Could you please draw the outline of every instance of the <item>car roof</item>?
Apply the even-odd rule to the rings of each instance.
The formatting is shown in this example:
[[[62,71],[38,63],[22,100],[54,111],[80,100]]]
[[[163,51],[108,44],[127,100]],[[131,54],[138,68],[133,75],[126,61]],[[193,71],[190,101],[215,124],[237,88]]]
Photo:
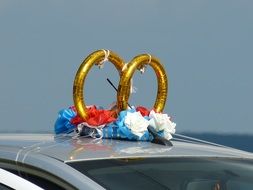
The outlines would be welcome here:
[[[23,161],[30,155],[41,155],[56,159],[65,162],[73,162],[83,160],[113,159],[122,158],[147,157],[218,157],[241,158],[253,158],[253,154],[243,151],[235,149],[201,141],[196,141],[172,140],[173,146],[165,146],[142,141],[130,141],[106,139],[96,139],[84,137],[79,137],[72,134],[68,134],[55,136],[52,134],[0,134],[0,153],[4,152],[6,157],[17,161],[19,155],[25,154],[22,159]]]
[[[0,165],[9,168],[15,168],[21,171],[27,171],[37,175],[41,174],[46,175],[55,176],[63,181],[65,185],[75,185],[76,189],[104,189],[103,187],[77,170],[71,167],[70,162],[89,161],[94,161],[104,159],[116,159],[153,158],[161,157],[164,158],[188,158],[204,158],[238,159],[244,161],[244,160],[253,159],[252,153],[250,153],[219,145],[200,141],[179,140],[175,138],[172,141],[173,146],[166,146],[150,143],[152,142],[131,141],[104,139],[95,139],[77,136],[72,134],[55,136],[51,134],[0,134]]]

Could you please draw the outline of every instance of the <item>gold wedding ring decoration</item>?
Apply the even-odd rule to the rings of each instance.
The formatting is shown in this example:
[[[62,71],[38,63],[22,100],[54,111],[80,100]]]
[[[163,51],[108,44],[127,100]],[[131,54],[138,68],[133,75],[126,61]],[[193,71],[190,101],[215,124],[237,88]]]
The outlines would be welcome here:
[[[158,59],[148,54],[141,54],[143,55],[139,55],[132,59],[132,61],[127,64],[127,69],[123,72],[119,83],[117,97],[117,106],[119,110],[123,110],[127,109],[127,105],[129,97],[129,93],[127,91],[131,78],[132,78],[135,71],[142,68],[146,65],[150,65],[152,67],[156,74],[158,87],[156,99],[155,103],[153,107],[156,112],[162,112],[166,103],[167,93],[168,82],[165,70],[163,66],[160,63]]]
[[[127,64],[115,53],[111,51],[107,50],[97,50],[89,55],[82,63],[79,68],[76,74],[73,87],[73,98],[77,113],[81,118],[85,120],[88,116],[87,109],[84,101],[83,94],[84,96],[83,89],[84,83],[87,75],[93,65],[99,65],[105,61],[109,61],[114,64],[119,73],[120,77],[120,81],[118,86],[117,97],[117,106],[119,111],[126,110],[128,106],[128,101],[130,94],[130,87],[131,79],[134,73],[137,69],[140,70],[146,66],[151,66],[156,73],[157,81],[158,86],[156,100],[153,109],[157,112],[162,112],[166,103],[168,84],[166,73],[164,68],[157,58],[148,54],[142,54],[135,57]]]

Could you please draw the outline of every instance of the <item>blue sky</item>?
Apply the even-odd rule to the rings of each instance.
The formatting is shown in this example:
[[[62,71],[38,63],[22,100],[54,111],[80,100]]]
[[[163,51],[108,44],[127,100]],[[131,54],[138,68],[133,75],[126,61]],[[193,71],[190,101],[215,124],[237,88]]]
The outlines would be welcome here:
[[[252,101],[253,93],[253,63],[253,1],[247,0],[229,0],[225,1],[215,0],[186,0],[182,1],[142,0],[129,1],[113,0],[74,1],[54,0],[35,1],[31,0],[17,1],[0,0],[0,81],[1,95],[0,102],[1,108],[0,112],[1,124],[0,131],[53,131],[54,122],[60,109],[65,108],[73,104],[72,97],[72,85],[75,73],[83,59],[90,53],[98,49],[110,49],[121,55],[124,60],[129,61],[137,54],[150,53],[158,57],[165,66],[169,79],[169,94],[165,110],[177,124],[177,131],[209,132],[220,133],[253,133]],[[106,83],[107,76],[117,85],[119,76],[111,64],[106,63],[104,69],[100,70],[94,67],[87,78],[85,88],[85,100],[90,104],[96,104],[107,106],[117,98],[113,89]],[[131,97],[130,103],[151,107],[154,101],[156,92],[156,79],[152,69],[148,68],[144,75],[136,73],[134,79],[134,85],[139,89]]]

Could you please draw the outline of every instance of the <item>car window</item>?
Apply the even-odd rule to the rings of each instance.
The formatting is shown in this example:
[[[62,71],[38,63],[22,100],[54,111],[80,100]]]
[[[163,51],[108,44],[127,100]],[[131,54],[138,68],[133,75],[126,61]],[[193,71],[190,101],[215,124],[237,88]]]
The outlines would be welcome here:
[[[64,189],[66,188],[62,187],[54,182],[53,183],[53,178],[51,181],[47,179],[43,178],[43,176],[36,175],[28,172],[25,172],[10,170],[11,172],[16,173],[21,177],[41,187],[44,189],[51,190],[49,189],[58,190],[66,190]]]
[[[65,188],[63,184],[57,184],[59,183],[59,179],[56,180],[56,177],[49,175],[45,178],[45,174],[38,170],[39,171],[29,171],[23,170],[7,169],[10,172],[21,177],[22,178],[35,184],[44,189],[49,190],[53,189],[54,190],[65,190]]]
[[[210,159],[192,158],[139,158],[135,159],[122,159],[91,161],[70,162],[68,164],[91,178],[103,186],[107,189],[143,189],[147,190],[152,189],[161,190],[165,189],[174,190],[204,190],[245,189],[243,190],[253,189],[253,161],[245,161],[228,159],[208,158]]]
[[[34,184],[12,173],[0,168],[0,176],[1,176],[0,180],[1,186],[0,184],[1,189],[8,189],[25,190],[30,189],[37,190],[41,190],[43,189]]]
[[[74,185],[70,184],[66,181],[58,177],[39,168],[34,167],[24,164],[20,165],[16,165],[15,163],[10,162],[6,163],[4,160],[4,162],[0,162],[0,167],[5,171],[9,173],[22,179],[32,183],[42,188],[42,189],[51,190],[51,189],[55,190],[76,189]],[[0,172],[0,174],[0,184],[1,182],[1,178],[2,176]],[[13,180],[11,180],[10,183],[13,183]]]
[[[13,190],[13,188],[11,188],[1,183],[0,184],[0,189],[3,190]]]

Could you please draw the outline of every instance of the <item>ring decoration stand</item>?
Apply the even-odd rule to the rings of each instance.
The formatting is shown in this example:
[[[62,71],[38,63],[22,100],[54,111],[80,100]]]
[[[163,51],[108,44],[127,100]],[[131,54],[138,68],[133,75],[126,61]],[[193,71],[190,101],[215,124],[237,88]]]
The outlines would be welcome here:
[[[81,136],[96,138],[104,138],[115,139],[149,141],[160,144],[171,145],[170,140],[175,132],[176,124],[172,122],[168,115],[162,113],[166,103],[168,88],[168,79],[164,67],[157,58],[148,54],[142,54],[135,57],[127,64],[115,53],[109,50],[97,50],[89,55],[81,64],[76,74],[73,87],[73,96],[74,106],[61,110],[55,123],[55,133],[58,134],[74,132]],[[115,66],[118,71],[120,79],[117,91],[117,105],[116,109],[104,109],[96,105],[86,106],[83,96],[84,95],[83,88],[86,76],[94,64],[101,68],[105,62],[110,61]],[[158,87],[157,90],[156,100],[151,110],[141,106],[136,107],[128,105],[128,100],[131,93],[131,80],[136,70],[140,70],[143,74],[147,66],[151,66],[156,74]]]

